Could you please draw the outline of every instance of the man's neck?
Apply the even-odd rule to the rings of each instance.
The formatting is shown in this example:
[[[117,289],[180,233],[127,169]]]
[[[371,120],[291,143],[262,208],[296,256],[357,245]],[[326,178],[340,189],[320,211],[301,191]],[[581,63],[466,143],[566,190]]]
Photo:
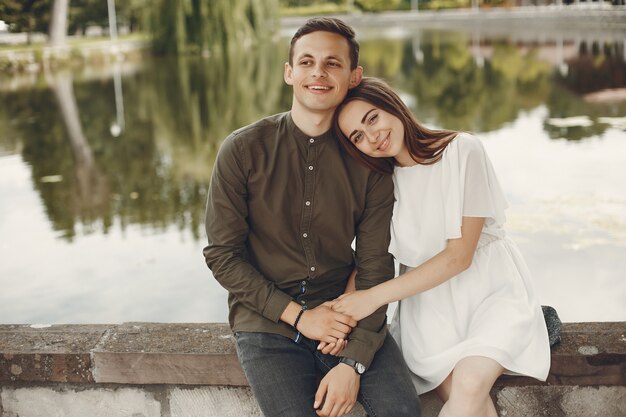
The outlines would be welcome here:
[[[301,131],[310,136],[314,137],[319,136],[326,132],[330,129],[333,113],[333,111],[326,111],[314,112],[302,109],[300,106],[294,105],[291,110],[291,116],[295,124]]]

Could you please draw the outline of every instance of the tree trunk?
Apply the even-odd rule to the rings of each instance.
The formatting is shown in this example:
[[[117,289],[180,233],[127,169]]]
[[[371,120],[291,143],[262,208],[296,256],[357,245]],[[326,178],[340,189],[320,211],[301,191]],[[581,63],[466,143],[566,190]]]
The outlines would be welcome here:
[[[79,116],[79,110],[74,93],[72,76],[68,73],[58,73],[47,79],[56,97],[64,124],[67,130],[67,137],[71,147],[74,160],[74,171],[77,187],[72,189],[73,205],[73,216],[82,217],[95,210],[100,212],[105,211],[108,200],[109,190],[106,176],[98,170],[90,145],[83,131]]]
[[[67,25],[67,17],[69,0],[54,0],[54,2],[51,13],[51,18],[49,30],[49,44],[52,46],[64,46],[66,41]]]

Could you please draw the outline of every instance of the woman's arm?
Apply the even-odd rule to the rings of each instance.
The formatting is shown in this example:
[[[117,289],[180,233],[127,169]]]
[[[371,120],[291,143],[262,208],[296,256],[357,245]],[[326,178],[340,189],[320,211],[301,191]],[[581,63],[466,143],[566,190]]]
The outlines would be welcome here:
[[[350,316],[358,321],[375,311],[383,305],[406,298],[433,288],[466,270],[471,264],[485,219],[481,217],[463,217],[461,230],[462,238],[448,240],[446,248],[433,257],[412,270],[394,279],[385,282],[367,290],[342,295],[333,305],[334,310]]]
[[[326,354],[330,354],[336,356],[342,352],[347,345],[347,339],[339,339],[334,343],[329,343],[321,341],[318,345],[317,349],[322,351],[322,353]],[[356,279],[357,269],[355,265],[350,275],[345,289],[343,294],[351,293],[356,291]],[[327,303],[331,308],[334,302],[332,301]]]

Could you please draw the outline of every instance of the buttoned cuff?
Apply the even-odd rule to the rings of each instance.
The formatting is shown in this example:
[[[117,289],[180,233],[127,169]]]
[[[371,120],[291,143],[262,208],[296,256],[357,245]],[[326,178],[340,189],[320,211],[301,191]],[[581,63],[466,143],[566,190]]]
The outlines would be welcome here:
[[[282,314],[292,300],[290,296],[280,290],[276,289],[271,295],[264,308],[262,314],[264,317],[276,323],[279,321]]]
[[[363,364],[368,370],[371,363],[376,352],[371,345],[366,344],[358,340],[350,340],[347,347],[343,351],[339,356],[352,359]]]

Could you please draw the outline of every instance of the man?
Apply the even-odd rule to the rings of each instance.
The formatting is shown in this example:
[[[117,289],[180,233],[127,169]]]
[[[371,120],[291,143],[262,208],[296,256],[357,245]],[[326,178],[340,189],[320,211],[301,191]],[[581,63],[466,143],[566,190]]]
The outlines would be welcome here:
[[[216,278],[229,292],[229,321],[236,339],[238,356],[257,401],[266,417],[339,417],[350,411],[357,398],[371,416],[419,416],[419,402],[400,352],[386,330],[386,306],[357,324],[352,318],[333,311],[325,302],[342,294],[354,265],[351,243],[356,236],[357,289],[366,289],[393,277],[393,261],[388,253],[389,227],[393,203],[392,179],[369,171],[345,154],[329,130],[333,112],[351,87],[357,86],[362,77],[362,68],[358,64],[358,46],[351,28],[338,19],[317,18],[307,21],[292,38],[284,79],[293,89],[292,111],[266,118],[231,134],[222,145],[216,160],[208,197],[206,226],[209,244],[204,250],[206,262]],[[341,344],[342,339],[350,340],[338,356],[322,353],[317,347],[319,342]]]

